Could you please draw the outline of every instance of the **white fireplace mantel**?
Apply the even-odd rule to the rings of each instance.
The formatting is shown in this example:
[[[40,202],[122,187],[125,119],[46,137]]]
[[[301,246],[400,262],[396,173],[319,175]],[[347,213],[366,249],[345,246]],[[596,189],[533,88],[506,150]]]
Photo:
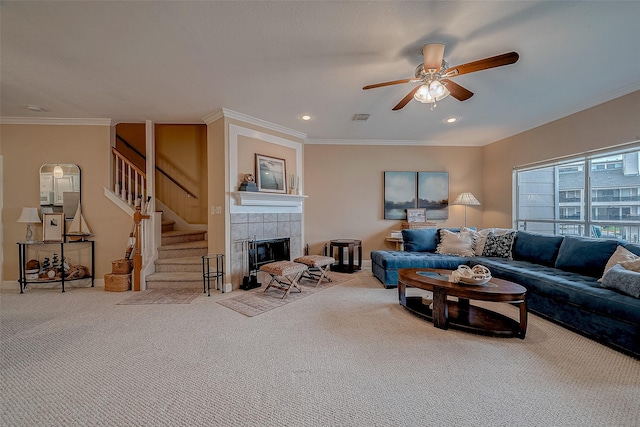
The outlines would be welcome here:
[[[236,199],[238,206],[261,206],[284,207],[302,207],[302,204],[307,195],[296,195],[276,193],[259,192],[240,191],[232,193]]]

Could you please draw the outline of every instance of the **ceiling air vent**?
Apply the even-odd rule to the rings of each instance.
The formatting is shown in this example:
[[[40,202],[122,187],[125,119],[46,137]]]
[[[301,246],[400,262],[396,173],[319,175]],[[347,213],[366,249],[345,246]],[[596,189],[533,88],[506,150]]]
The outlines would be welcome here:
[[[370,115],[371,114],[367,114],[355,113],[352,120],[355,121],[367,121]]]

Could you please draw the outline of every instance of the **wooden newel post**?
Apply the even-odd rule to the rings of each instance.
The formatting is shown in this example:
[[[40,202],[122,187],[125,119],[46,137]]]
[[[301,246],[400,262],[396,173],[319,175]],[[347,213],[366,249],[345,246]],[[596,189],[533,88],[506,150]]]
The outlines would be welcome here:
[[[142,254],[140,242],[140,227],[142,219],[149,219],[151,216],[142,214],[139,199],[136,203],[135,210],[133,217],[135,226],[134,233],[135,243],[133,261],[133,291],[140,291],[140,275],[142,268]]]

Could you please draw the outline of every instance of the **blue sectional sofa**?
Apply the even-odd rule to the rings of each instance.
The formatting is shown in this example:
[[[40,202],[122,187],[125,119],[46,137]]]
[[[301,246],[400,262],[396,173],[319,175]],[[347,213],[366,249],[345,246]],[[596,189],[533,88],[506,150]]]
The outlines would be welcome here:
[[[455,269],[460,265],[482,264],[490,269],[493,276],[518,283],[527,288],[528,310],[571,329],[640,359],[640,299],[618,290],[606,288],[628,279],[640,284],[640,274],[623,268],[613,268],[607,272],[609,278],[604,285],[600,280],[612,255],[617,254],[620,246],[630,253],[640,256],[640,245],[630,244],[621,240],[545,235],[522,231],[516,231],[508,257],[466,256],[436,253],[441,229],[403,230],[405,251],[372,251],[371,256],[373,274],[387,288],[397,287],[399,268],[434,268]]]

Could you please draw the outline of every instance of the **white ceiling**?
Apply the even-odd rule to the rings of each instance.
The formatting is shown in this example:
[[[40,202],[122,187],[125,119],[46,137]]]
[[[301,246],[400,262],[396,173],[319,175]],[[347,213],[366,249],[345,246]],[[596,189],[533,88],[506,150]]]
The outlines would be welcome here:
[[[439,144],[450,145],[483,145],[640,89],[640,2],[584,1],[428,1],[402,2],[398,1],[180,2],[151,1],[147,2],[22,2],[1,1],[0,116],[4,118],[105,118],[128,122],[150,120],[173,123],[201,123],[204,117],[222,107],[307,134],[310,142]],[[516,64],[456,77],[455,82],[476,93],[465,103],[450,97],[438,103],[435,112],[414,100],[397,113],[391,110],[413,87],[413,83],[362,91],[364,85],[412,77],[416,66],[422,62],[421,45],[434,42],[446,43],[445,57],[452,66],[512,51],[521,54]],[[351,121],[355,113],[371,114],[367,122]],[[40,105],[46,112],[31,112],[27,105]],[[445,117],[458,116],[457,124],[444,124]],[[314,119],[303,123],[298,117],[305,112]]]

